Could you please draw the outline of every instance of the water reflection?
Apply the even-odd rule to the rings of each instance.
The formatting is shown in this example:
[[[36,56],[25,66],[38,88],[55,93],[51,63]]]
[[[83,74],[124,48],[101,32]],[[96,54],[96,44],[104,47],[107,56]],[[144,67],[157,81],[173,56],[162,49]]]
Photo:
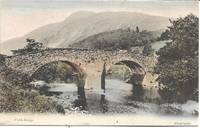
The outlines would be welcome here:
[[[105,113],[109,111],[109,104],[127,104],[127,100],[140,100],[140,97],[142,97],[141,89],[140,86],[134,86],[128,83],[115,79],[106,79],[105,84],[105,89],[99,90],[95,87],[91,89],[87,90],[84,89],[84,86],[79,85],[78,87],[76,83],[49,83],[49,84],[42,81],[38,81],[33,84],[35,84],[34,86],[39,90],[40,94],[46,95],[47,96],[51,96],[57,100],[63,105],[67,108],[68,107],[78,107],[82,110],[85,110]],[[81,82],[80,82],[77,84],[81,84]],[[83,84],[85,82],[83,81],[82,81]]]
[[[81,109],[86,110],[88,109],[87,106],[86,98],[85,93],[84,87],[78,87],[78,98],[74,103],[75,107],[81,107]]]
[[[142,85],[136,85],[132,84],[132,95],[129,97],[133,100],[138,101],[144,101],[144,89]]]
[[[171,104],[169,109],[169,104],[161,104],[161,105],[150,102],[142,101],[144,102],[138,101],[137,102],[135,96],[141,94],[141,93],[137,91],[141,89],[141,88],[137,86],[132,85],[119,80],[111,79],[106,79],[105,84],[106,82],[106,86],[105,92],[102,92],[102,90],[94,89],[96,88],[85,89],[81,87],[77,88],[77,85],[74,83],[52,83],[48,84],[46,83],[39,86],[37,84],[36,88],[42,88],[40,92],[46,95],[50,96],[54,99],[64,107],[65,111],[73,111],[77,108],[81,108],[77,110],[88,110],[86,111],[92,114],[105,113],[136,113],[140,112],[153,113],[162,113],[166,115],[165,111],[166,112],[171,111],[172,113],[176,113],[176,110],[180,108],[181,105],[181,110],[185,111],[185,113],[190,113],[190,114],[195,112],[198,111],[198,103],[193,101],[189,102],[184,106],[184,105],[175,104]],[[148,94],[146,88],[144,93],[145,93],[144,97]],[[153,93],[151,88],[149,94]],[[150,98],[150,96],[147,97]]]
[[[101,95],[100,106],[102,113],[106,113],[108,110],[108,102],[105,98],[105,91],[104,94]]]
[[[122,103],[125,102],[127,96],[131,96],[132,94],[132,85],[124,82],[124,81],[119,80],[115,79],[106,79],[106,98],[109,102],[110,101],[118,103]]]

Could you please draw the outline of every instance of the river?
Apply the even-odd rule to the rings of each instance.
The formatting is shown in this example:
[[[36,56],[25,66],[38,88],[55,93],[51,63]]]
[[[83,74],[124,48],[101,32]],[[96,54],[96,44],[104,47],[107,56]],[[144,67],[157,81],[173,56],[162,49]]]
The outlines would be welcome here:
[[[135,101],[130,97],[133,95],[132,86],[131,84],[128,84],[122,81],[114,79],[106,79],[106,86],[105,103],[102,107],[101,100],[101,92],[97,90],[94,88],[89,89],[85,89],[86,99],[88,110],[86,111],[82,111],[83,113],[92,114],[120,114],[118,113],[130,114],[143,113],[161,115],[171,115],[182,116],[182,115],[194,117],[195,112],[198,112],[198,103],[194,101],[188,101],[187,103],[183,104],[164,104],[160,105],[152,103]],[[62,92],[62,94],[54,96],[52,96],[56,101],[60,101],[58,102],[63,105],[67,113],[73,113],[78,108],[73,108],[73,103],[77,98],[77,88],[75,84],[71,83],[72,84],[60,83],[50,83],[52,84],[48,85],[52,87],[48,90],[54,92]],[[152,90],[150,90],[153,94]],[[169,108],[170,110],[167,109]]]
[[[65,110],[65,115],[59,114],[55,114],[25,113],[19,113],[15,114],[11,113],[5,114],[0,114],[0,122],[5,122],[5,124],[22,125],[48,125],[90,125],[88,124],[97,125],[122,125],[145,126],[196,126],[198,123],[198,116],[194,115],[194,111],[198,111],[198,103],[194,101],[189,101],[184,104],[164,104],[160,105],[151,103],[139,102],[130,99],[130,96],[132,96],[132,85],[119,80],[111,79],[106,79],[106,93],[105,97],[106,101],[103,106],[100,101],[101,94],[102,93],[95,89],[85,89],[85,91],[87,102],[88,110],[81,110],[73,107],[73,103],[77,98],[77,89],[76,85],[72,83],[68,84],[64,83],[52,83],[47,86],[52,87],[47,91],[54,92],[60,92],[55,95],[50,96],[50,97],[64,106]],[[168,108],[173,111],[169,114]],[[25,121],[19,121],[17,120],[27,120]]]

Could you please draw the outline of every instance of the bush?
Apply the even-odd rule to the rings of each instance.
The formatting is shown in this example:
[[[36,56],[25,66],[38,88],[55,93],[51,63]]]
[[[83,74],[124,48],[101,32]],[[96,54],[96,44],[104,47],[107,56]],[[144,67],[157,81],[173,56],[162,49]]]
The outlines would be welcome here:
[[[15,71],[14,69],[10,69],[10,68],[5,67],[1,70],[0,74],[1,80],[6,81],[10,83],[10,85],[19,86],[22,88],[27,89],[30,87],[28,86],[27,86],[30,81],[30,79],[28,75],[24,73],[18,72],[20,71]]]
[[[38,92],[30,92],[20,88],[17,85],[16,87],[7,83],[1,81],[0,86],[0,112],[42,112],[40,113],[49,112],[55,112],[64,113],[64,109],[59,105],[51,99],[45,96],[41,96]]]

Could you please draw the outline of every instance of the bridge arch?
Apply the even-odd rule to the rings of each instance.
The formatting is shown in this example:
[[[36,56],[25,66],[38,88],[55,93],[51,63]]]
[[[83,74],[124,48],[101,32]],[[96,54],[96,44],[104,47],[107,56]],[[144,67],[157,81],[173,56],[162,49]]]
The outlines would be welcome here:
[[[73,72],[73,74],[71,75],[75,76],[80,80],[84,80],[86,76],[85,72],[84,71],[80,66],[81,65],[78,65],[72,62],[65,60],[58,60],[54,61],[48,62],[44,64],[43,64],[34,70],[34,71],[31,75],[30,77],[32,81],[35,77],[36,79],[38,74],[39,73],[44,70],[45,70],[45,68],[49,66],[51,69],[51,67],[54,63],[55,65],[59,63],[62,63],[68,65],[72,68]],[[78,87],[79,86],[84,86],[84,84],[76,83]]]
[[[129,68],[129,69],[131,73],[132,77],[132,79],[135,74],[136,75],[140,77],[138,80],[139,80],[139,83],[136,81],[133,79],[132,80],[132,84],[133,82],[137,82],[138,83],[133,83],[135,84],[139,84],[140,83],[141,85],[144,78],[145,74],[146,76],[146,72],[145,70],[141,64],[133,60],[129,60],[123,59],[125,60],[120,60],[115,62],[112,64],[107,66],[107,70],[106,68],[108,74],[110,73],[112,72],[110,72],[113,66],[116,65],[124,65]]]
[[[76,84],[77,88],[77,95],[78,99],[74,101],[74,103],[75,107],[82,106],[83,109],[87,109],[87,105],[86,101],[85,90],[84,91],[85,81],[86,75],[84,71],[80,66],[81,65],[78,65],[69,61],[65,60],[59,60],[55,61],[52,61],[44,64],[35,70],[35,71],[31,76],[31,80],[33,80],[38,77],[36,76],[41,73],[39,72],[43,70],[44,70],[46,66],[53,66],[50,64],[55,64],[55,65],[59,63],[59,61],[62,65],[62,63],[65,64],[69,65],[72,69],[73,71],[71,72],[74,78],[76,79],[72,81],[72,82]],[[66,68],[65,66],[64,68]]]

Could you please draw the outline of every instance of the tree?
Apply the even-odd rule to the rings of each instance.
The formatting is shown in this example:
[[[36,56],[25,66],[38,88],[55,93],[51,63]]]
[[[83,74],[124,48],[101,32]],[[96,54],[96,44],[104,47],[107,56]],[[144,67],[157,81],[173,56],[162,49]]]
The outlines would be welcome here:
[[[158,82],[166,86],[165,90],[165,92],[167,87],[170,96],[172,92],[174,96],[174,98],[173,96],[174,101],[180,102],[184,102],[188,100],[189,99],[195,99],[195,97],[199,97],[193,95],[196,90],[198,90],[198,24],[199,20],[197,16],[190,14],[183,18],[179,18],[176,20],[170,20],[171,26],[168,27],[169,37],[172,41],[168,43],[165,47],[161,48],[157,53],[159,57],[158,58],[158,63],[156,68],[156,72],[159,73]]]
[[[43,44],[35,41],[34,39],[28,39],[30,38],[26,39],[26,40],[28,44],[23,48],[26,49],[27,51],[38,50],[39,50],[43,48]]]
[[[136,33],[137,33],[141,32],[139,30],[139,28],[140,27],[136,26]]]
[[[44,48],[43,43],[36,42],[34,39],[31,39],[27,38],[26,40],[27,44],[23,49],[11,50],[13,53],[13,54],[17,55],[15,54],[25,54],[31,52],[35,52],[45,49],[45,46]]]

